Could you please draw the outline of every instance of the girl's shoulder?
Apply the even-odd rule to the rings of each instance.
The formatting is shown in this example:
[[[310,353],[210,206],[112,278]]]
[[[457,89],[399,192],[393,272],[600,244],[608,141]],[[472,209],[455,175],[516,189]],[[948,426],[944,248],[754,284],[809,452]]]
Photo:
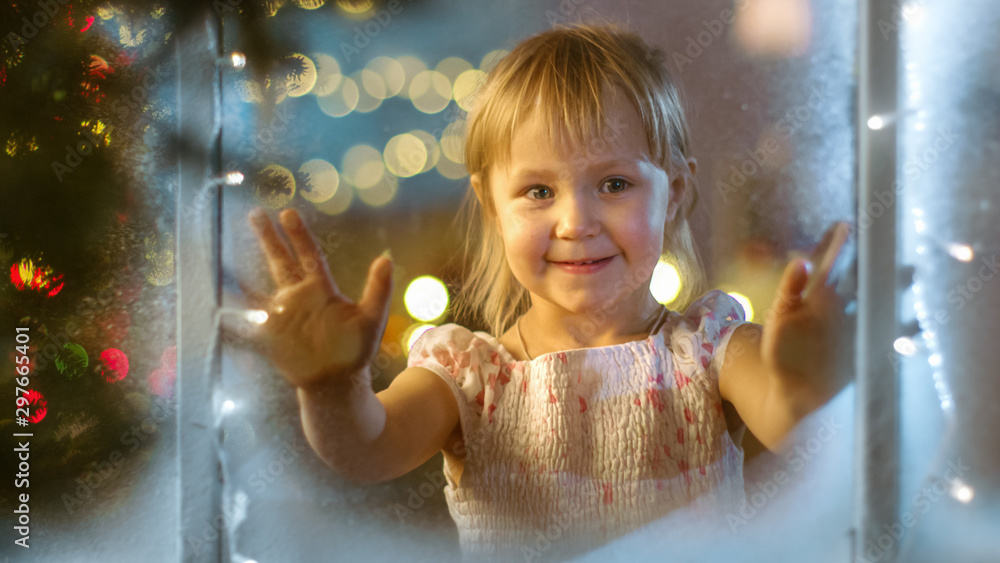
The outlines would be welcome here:
[[[506,359],[501,353],[497,340],[485,332],[476,332],[455,323],[448,323],[427,330],[419,336],[410,349],[408,357],[408,367],[416,366],[420,367],[441,366],[454,377],[458,376],[461,372],[485,362],[501,365]]]
[[[673,337],[694,333],[704,336],[709,342],[715,342],[740,325],[746,322],[746,314],[740,302],[722,290],[713,289],[700,296],[689,304],[683,312],[671,312],[671,318],[668,324],[668,330]]]

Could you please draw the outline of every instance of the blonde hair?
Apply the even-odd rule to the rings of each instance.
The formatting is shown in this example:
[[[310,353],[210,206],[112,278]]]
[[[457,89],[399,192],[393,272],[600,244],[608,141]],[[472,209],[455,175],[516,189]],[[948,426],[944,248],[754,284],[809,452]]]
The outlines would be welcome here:
[[[516,127],[536,110],[548,122],[548,131],[560,133],[565,129],[579,148],[583,140],[607,140],[603,93],[606,87],[615,87],[631,101],[641,117],[653,161],[670,174],[691,175],[686,162],[690,151],[688,128],[678,92],[664,66],[665,56],[662,50],[648,46],[638,35],[616,25],[564,24],[524,40],[494,65],[478,92],[466,123],[465,158],[469,175],[480,175],[480,191],[470,182],[459,217],[466,220],[463,272],[468,273],[457,297],[455,314],[462,325],[482,324],[498,338],[530,307],[530,295],[509,270],[491,194],[489,168],[509,162],[512,135]],[[697,189],[692,180],[673,221],[664,226],[664,249],[667,259],[675,263],[682,278],[682,292],[673,303],[682,310],[689,301],[705,291],[705,278],[687,219],[697,201]]]

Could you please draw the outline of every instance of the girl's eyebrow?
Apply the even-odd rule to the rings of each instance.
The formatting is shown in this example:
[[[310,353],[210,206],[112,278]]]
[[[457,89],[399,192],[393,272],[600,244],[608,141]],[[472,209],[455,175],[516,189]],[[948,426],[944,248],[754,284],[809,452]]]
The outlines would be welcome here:
[[[585,161],[589,163],[587,170],[597,170],[604,169],[615,166],[626,166],[639,164],[645,160],[639,158],[621,158],[594,162]],[[515,170],[511,177],[516,178],[531,176],[543,176],[549,174],[553,174],[554,171],[546,169],[520,168]]]

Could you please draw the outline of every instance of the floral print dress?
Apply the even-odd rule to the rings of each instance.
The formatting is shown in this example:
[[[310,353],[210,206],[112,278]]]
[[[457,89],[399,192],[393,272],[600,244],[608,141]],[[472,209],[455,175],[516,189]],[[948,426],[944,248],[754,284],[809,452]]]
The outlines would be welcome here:
[[[449,384],[458,402],[465,449],[464,467],[456,482],[455,469],[445,458],[446,500],[458,529],[462,552],[468,559],[511,558],[534,560],[533,556],[578,553],[591,549],[680,509],[696,517],[723,518],[744,500],[742,468],[743,452],[730,439],[721,403],[718,375],[731,334],[744,320],[742,306],[726,293],[714,289],[693,302],[683,314],[671,310],[657,332],[645,340],[545,354],[528,361],[515,360],[494,336],[450,323],[423,333],[410,351],[408,365],[431,369]]]

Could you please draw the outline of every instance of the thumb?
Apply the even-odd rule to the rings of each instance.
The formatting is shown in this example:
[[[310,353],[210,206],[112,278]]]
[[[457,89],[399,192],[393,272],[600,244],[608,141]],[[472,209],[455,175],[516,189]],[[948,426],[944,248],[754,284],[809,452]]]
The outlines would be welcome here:
[[[773,314],[778,314],[797,307],[801,301],[802,293],[808,282],[812,267],[811,262],[805,259],[797,259],[790,262],[786,267],[783,273],[776,292],[775,301],[772,308]]]
[[[370,318],[379,320],[381,326],[386,322],[392,291],[392,272],[394,265],[388,250],[373,261],[369,268],[368,276],[359,305],[363,312]]]

